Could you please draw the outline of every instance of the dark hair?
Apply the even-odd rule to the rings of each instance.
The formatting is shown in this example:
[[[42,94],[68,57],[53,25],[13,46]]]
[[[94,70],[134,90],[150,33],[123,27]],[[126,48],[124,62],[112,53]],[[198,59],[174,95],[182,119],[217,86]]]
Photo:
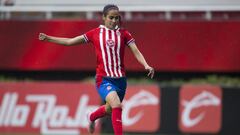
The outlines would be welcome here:
[[[118,6],[113,4],[109,4],[105,6],[104,5],[103,11],[103,15],[106,16],[107,16],[108,11],[112,9],[117,10],[119,10]]]
[[[111,4],[107,4],[109,5],[105,5],[103,9],[103,15],[106,17],[108,13],[108,11],[112,9],[120,11],[119,10],[119,9],[117,5]],[[118,27],[120,27],[122,24],[122,19],[120,14],[119,19],[119,23]]]

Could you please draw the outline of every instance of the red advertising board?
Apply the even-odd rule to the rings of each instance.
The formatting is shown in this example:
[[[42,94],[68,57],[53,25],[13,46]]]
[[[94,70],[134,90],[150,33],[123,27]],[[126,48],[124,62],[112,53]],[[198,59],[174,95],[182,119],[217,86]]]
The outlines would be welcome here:
[[[95,109],[100,105],[101,101],[96,92],[94,85],[81,83],[54,82],[14,82],[8,83],[4,82],[0,84],[0,133],[29,133],[52,134],[83,134],[87,132],[88,123],[86,117],[86,113],[87,111]],[[100,127],[98,124],[97,128],[96,133],[100,133]]]
[[[73,82],[0,82],[0,133],[26,133],[49,134],[74,134],[78,135],[87,133],[88,123],[86,117],[87,112],[97,109],[102,102],[95,89],[95,85],[91,83]],[[159,129],[160,121],[160,99],[159,101],[160,93],[158,85],[129,85],[127,91],[126,96],[123,102],[123,123],[124,131],[129,132],[154,132]],[[96,135],[100,133],[101,129],[100,122],[97,125]]]
[[[221,128],[222,118],[222,92],[220,87],[219,86],[207,85],[183,85],[180,90],[180,94],[179,109],[180,107],[179,116],[179,127],[182,132],[187,133],[215,133],[219,132]]]
[[[124,109],[123,110],[123,119],[124,131],[133,132],[156,132],[160,127],[160,88],[156,85],[140,85],[136,86],[128,86],[127,93],[124,101],[123,104]]]

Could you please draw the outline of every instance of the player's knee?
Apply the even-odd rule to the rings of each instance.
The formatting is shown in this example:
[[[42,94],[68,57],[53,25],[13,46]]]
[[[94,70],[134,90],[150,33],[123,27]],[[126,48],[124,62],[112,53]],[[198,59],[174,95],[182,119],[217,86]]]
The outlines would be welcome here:
[[[121,103],[119,99],[119,97],[114,98],[113,101],[112,99],[110,104],[111,108],[121,108],[122,107]]]
[[[116,92],[117,91],[112,91],[114,92],[109,93],[106,98],[107,103],[112,107],[110,108],[122,108],[121,102],[119,97]]]

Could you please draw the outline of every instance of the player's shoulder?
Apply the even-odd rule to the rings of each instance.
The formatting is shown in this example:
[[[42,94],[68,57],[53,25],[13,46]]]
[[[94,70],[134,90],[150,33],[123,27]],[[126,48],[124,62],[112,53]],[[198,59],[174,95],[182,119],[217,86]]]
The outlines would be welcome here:
[[[100,30],[100,29],[101,28],[98,27],[94,28],[88,31],[95,32],[96,32]]]
[[[131,36],[131,33],[125,28],[120,28],[120,30],[119,30],[121,34],[128,36]]]

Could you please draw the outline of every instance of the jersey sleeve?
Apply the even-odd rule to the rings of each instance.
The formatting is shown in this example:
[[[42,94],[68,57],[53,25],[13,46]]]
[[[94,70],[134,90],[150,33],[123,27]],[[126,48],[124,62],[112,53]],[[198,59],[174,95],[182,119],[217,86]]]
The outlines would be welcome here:
[[[95,30],[96,29],[93,29],[89,31],[84,34],[83,34],[85,42],[88,43],[93,41],[93,37]]]
[[[131,43],[135,43],[135,40],[130,33],[126,30],[124,32],[125,37],[124,41],[126,45],[130,45]]]

